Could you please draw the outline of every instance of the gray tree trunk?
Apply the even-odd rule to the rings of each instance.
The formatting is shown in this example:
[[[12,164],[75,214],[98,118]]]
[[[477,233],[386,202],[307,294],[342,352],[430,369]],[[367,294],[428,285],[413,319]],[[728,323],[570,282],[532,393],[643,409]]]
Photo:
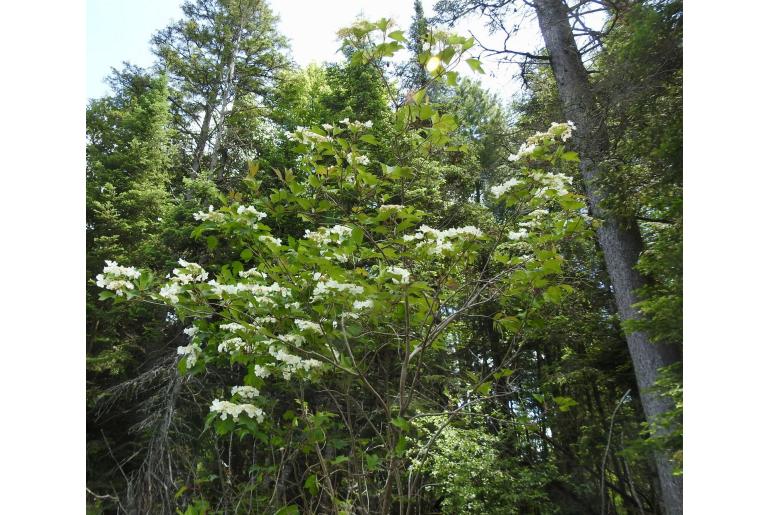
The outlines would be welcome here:
[[[565,115],[576,124],[575,141],[581,158],[580,169],[592,214],[603,220],[598,237],[612,285],[614,296],[622,320],[639,318],[639,312],[632,306],[639,300],[636,292],[645,282],[634,268],[643,248],[638,226],[634,220],[621,220],[601,208],[602,194],[596,182],[602,174],[599,164],[606,154],[609,147],[608,135],[602,118],[598,112],[595,98],[569,23],[567,7],[562,0],[535,0],[534,4],[542,34],[551,60],[551,64]],[[681,361],[681,352],[677,346],[651,342],[645,333],[635,332],[626,336],[645,415],[649,421],[672,407],[668,400],[652,393],[648,390],[655,382],[660,368]],[[672,462],[661,452],[655,458],[664,509],[670,515],[680,515],[683,509],[682,484],[681,477],[674,477]]]
[[[227,108],[230,103],[235,101],[236,93],[234,89],[235,71],[236,60],[241,37],[241,30],[239,26],[236,35],[232,43],[232,48],[229,59],[223,72],[224,78],[222,99],[220,107],[215,142],[211,157],[210,166],[212,173],[216,171],[219,163],[219,153],[225,133],[226,127]],[[224,173],[224,169],[218,173],[218,181],[222,180]]]
[[[214,103],[216,99],[216,87],[212,87],[212,91],[207,99],[200,131],[197,139],[196,140],[196,147],[193,154],[193,159],[191,176],[194,177],[198,174],[205,151],[206,145],[209,139],[210,127],[212,117],[214,109]]]

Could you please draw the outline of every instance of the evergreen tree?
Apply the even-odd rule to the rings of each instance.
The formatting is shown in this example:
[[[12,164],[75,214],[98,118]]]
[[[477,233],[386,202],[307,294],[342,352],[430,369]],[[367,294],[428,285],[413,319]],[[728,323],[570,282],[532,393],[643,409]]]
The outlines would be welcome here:
[[[182,8],[185,18],[158,32],[152,39],[153,50],[159,59],[159,67],[168,75],[172,89],[172,100],[175,123],[182,137],[186,165],[192,177],[202,170],[207,170],[221,182],[235,170],[245,171],[245,161],[255,156],[259,141],[255,127],[247,122],[265,109],[266,99],[274,88],[277,75],[289,65],[284,52],[286,41],[276,30],[277,19],[263,0],[193,0],[184,2]]]

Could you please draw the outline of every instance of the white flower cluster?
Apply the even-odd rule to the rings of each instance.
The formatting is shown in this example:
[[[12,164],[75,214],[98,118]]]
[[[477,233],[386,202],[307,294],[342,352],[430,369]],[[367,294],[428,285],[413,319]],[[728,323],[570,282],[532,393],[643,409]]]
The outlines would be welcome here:
[[[269,377],[270,373],[270,371],[266,368],[260,365],[256,364],[254,366],[254,374],[256,377],[265,378]]]
[[[227,416],[231,416],[235,420],[243,413],[249,417],[254,418],[261,423],[264,419],[264,414],[263,410],[250,404],[236,404],[231,402],[214,399],[210,408],[210,411],[220,413],[220,417],[222,420],[226,420]]]
[[[514,241],[518,241],[526,237],[527,237],[528,233],[527,230],[522,228],[517,231],[509,231],[508,236],[509,239]]]
[[[546,132],[539,132],[528,138],[526,142],[522,144],[517,154],[508,156],[509,161],[517,161],[524,157],[528,156],[540,145],[547,141],[554,141],[558,138],[565,142],[572,137],[572,133],[576,128],[574,122],[569,121],[562,123],[553,122]]]
[[[250,386],[235,386],[231,388],[231,393],[233,396],[238,395],[245,399],[253,399],[258,397],[260,393],[258,389]]]
[[[273,237],[269,235],[260,235],[258,238],[261,242],[269,244],[276,246],[280,246],[282,244],[282,240],[278,238]]]
[[[297,319],[293,321],[297,327],[302,331],[309,331],[314,332],[318,334],[324,334],[320,325],[314,322],[300,319]]]
[[[394,205],[386,204],[387,205],[382,205],[378,207],[378,210],[383,212],[398,211],[404,209],[404,206],[395,204]]]
[[[116,295],[123,296],[127,290],[134,289],[134,285],[129,279],[138,279],[142,275],[136,268],[119,266],[116,262],[107,260],[102,274],[96,275],[97,286],[110,290],[115,291]]]
[[[240,205],[237,209],[237,214],[240,215],[246,214],[247,216],[251,216],[256,217],[257,220],[261,220],[267,217],[266,213],[259,211],[253,206],[246,206]]]
[[[199,264],[188,262],[179,258],[178,263],[184,268],[180,269],[176,268],[172,272],[178,277],[172,278],[172,281],[186,285],[192,282],[203,282],[208,278],[208,274]]]
[[[196,336],[199,332],[198,328],[194,326],[190,326],[192,327],[185,328],[183,331],[184,333],[192,338]]]
[[[188,262],[180,258],[178,262],[182,268],[176,268],[172,270],[175,276],[170,279],[172,280],[161,288],[159,295],[173,304],[179,303],[179,295],[183,291],[182,286],[195,282],[204,282],[208,277],[208,273],[201,266],[196,263]]]
[[[314,368],[320,367],[323,364],[319,361],[314,359],[302,359],[301,357],[287,353],[285,349],[271,346],[268,351],[275,359],[284,363],[282,370],[282,374],[285,380],[289,380],[292,374],[299,370],[303,370],[307,372]]]
[[[410,281],[410,272],[403,268],[395,266],[389,266],[385,271],[386,273],[394,275],[399,277],[393,277],[392,281],[397,284],[408,284]]]
[[[246,342],[239,337],[235,337],[222,341],[218,346],[218,352],[232,352],[236,351],[245,352],[252,352],[254,349],[254,345]]]
[[[443,231],[432,228],[426,225],[422,225],[414,235],[406,235],[403,237],[404,241],[423,240],[416,246],[419,248],[426,245],[430,245],[428,252],[431,254],[440,254],[444,252],[453,250],[453,243],[449,240],[454,240],[460,238],[480,238],[484,236],[483,232],[475,226],[471,226],[452,228]],[[426,236],[432,237],[433,241],[425,240]]]
[[[314,145],[318,143],[327,142],[331,142],[334,140],[329,136],[319,134],[305,127],[298,126],[294,132],[288,131],[284,133],[287,139],[301,143]]]
[[[363,287],[354,284],[346,283],[341,283],[333,279],[328,279],[317,282],[312,295],[312,301],[331,293],[338,292],[342,293],[347,292],[353,295],[359,295],[363,293]]]
[[[365,128],[367,129],[372,128],[373,124],[372,120],[368,120],[364,122],[358,121],[350,121],[348,117],[338,122],[343,125],[348,125],[348,127],[353,129],[360,130]]]
[[[227,331],[234,332],[247,329],[244,326],[238,323],[229,323],[227,324],[223,324],[218,327],[221,329]]]
[[[354,157],[352,153],[347,153],[346,159],[349,164],[355,164],[363,166],[366,166],[370,164],[370,161],[367,155],[358,155]]]
[[[538,170],[531,173],[532,178],[542,184],[544,186],[535,193],[536,196],[541,196],[546,190],[555,190],[558,195],[565,195],[569,193],[566,184],[572,184],[573,178],[560,173],[555,174],[544,172]]]
[[[267,278],[267,274],[256,269],[256,268],[252,268],[244,271],[240,271],[238,275],[243,278],[256,277],[260,278],[265,279]]]
[[[214,210],[213,205],[209,205],[208,212],[200,211],[193,214],[193,218],[198,221],[206,221],[221,222],[225,221],[226,217],[223,213]]]
[[[215,280],[212,280],[207,283],[211,288],[212,293],[222,298],[224,293],[232,295],[236,295],[242,292],[248,292],[254,295],[258,303],[273,306],[277,305],[274,298],[276,296],[287,298],[291,297],[291,290],[274,282],[270,285],[238,283],[232,285],[219,283]]]
[[[305,230],[305,238],[313,241],[319,244],[328,244],[334,241],[339,244],[340,244],[352,234],[352,229],[343,225],[335,225],[333,228],[321,227],[316,231]],[[331,238],[336,235],[335,239]]]
[[[180,301],[178,296],[182,291],[181,287],[178,282],[174,282],[164,285],[160,290],[159,295],[164,298],[168,299],[172,304],[176,304]]]
[[[272,323],[276,323],[276,319],[274,317],[270,316],[265,316],[263,317],[255,317],[253,320],[254,324],[263,325],[263,324]]]
[[[291,344],[297,347],[301,346],[305,342],[305,338],[301,335],[297,334],[283,334],[277,336],[278,340],[279,340],[285,343]]]
[[[359,301],[357,300],[353,302],[353,310],[356,311],[360,311],[364,309],[370,309],[372,308],[374,304],[373,300],[369,299],[370,300]]]
[[[181,356],[186,356],[186,365],[188,369],[193,367],[196,363],[198,358],[202,351],[198,343],[192,343],[186,346],[179,346],[177,349],[177,354]]]
[[[496,186],[491,187],[490,191],[493,196],[498,198],[508,192],[512,188],[520,184],[519,180],[515,178],[512,178],[507,181],[503,183]]]

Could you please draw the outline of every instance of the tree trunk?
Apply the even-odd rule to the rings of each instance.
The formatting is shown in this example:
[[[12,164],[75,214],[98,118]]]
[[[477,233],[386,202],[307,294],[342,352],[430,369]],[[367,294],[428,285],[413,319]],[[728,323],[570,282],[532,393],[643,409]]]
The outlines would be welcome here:
[[[214,103],[216,99],[216,87],[212,87],[212,90],[207,99],[202,122],[200,132],[196,141],[196,147],[193,155],[192,172],[191,174],[193,178],[198,174],[205,150],[205,148],[209,138],[210,126],[214,108]]]
[[[536,0],[534,4],[542,34],[548,51],[559,94],[565,115],[576,124],[575,139],[581,158],[580,169],[592,214],[604,221],[598,234],[621,320],[638,319],[639,313],[633,306],[638,300],[636,292],[644,283],[643,278],[634,268],[642,249],[641,235],[635,221],[619,219],[601,208],[602,194],[597,183],[602,174],[599,164],[609,148],[608,135],[594,97],[587,73],[580,56],[569,24],[567,7],[562,0]],[[681,361],[681,352],[676,346],[661,343],[652,344],[645,333],[635,332],[626,335],[645,414],[648,421],[671,408],[671,402],[647,390],[655,383],[660,368]],[[665,511],[671,515],[682,514],[682,479],[672,475],[673,465],[664,454],[660,453],[655,458]]]

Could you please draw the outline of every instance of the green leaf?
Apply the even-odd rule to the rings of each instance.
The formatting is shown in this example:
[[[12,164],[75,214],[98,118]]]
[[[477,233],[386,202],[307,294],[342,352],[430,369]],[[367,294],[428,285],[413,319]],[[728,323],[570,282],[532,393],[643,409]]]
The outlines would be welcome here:
[[[391,423],[403,431],[408,431],[410,426],[409,422],[405,419],[401,417],[397,417],[397,418],[391,420]]]
[[[217,238],[213,236],[208,236],[206,239],[206,243],[209,250],[213,250],[213,249],[217,248],[218,244],[219,243]]]
[[[574,399],[568,397],[564,397],[558,396],[553,399],[556,403],[558,405],[558,409],[563,412],[568,411],[571,407],[579,405]]]
[[[568,152],[564,152],[561,156],[562,160],[569,161],[579,162],[579,158],[577,153],[573,151],[566,151]]]
[[[395,40],[405,43],[407,43],[407,40],[404,35],[404,32],[400,30],[396,31],[394,31],[388,34],[388,37]]]
[[[319,491],[319,484],[318,479],[316,474],[312,474],[312,475],[308,477],[304,483],[304,488],[308,490],[312,495],[317,495]]]
[[[395,450],[396,455],[400,457],[403,456],[407,448],[408,442],[404,435],[401,435],[396,445]]]
[[[465,61],[473,71],[481,74],[485,74],[484,70],[483,69],[479,60],[475,58],[470,58],[465,60]]]
[[[300,513],[298,506],[293,504],[293,505],[286,506],[277,511],[274,515],[299,515]]]
[[[240,254],[241,260],[242,258],[245,262],[246,261],[250,260],[253,256],[253,252],[249,249],[248,248],[243,250]]]
[[[329,462],[333,465],[338,465],[345,462],[349,461],[349,457],[344,455],[341,455],[336,457],[332,460]]]
[[[366,468],[369,470],[375,470],[379,467],[380,459],[378,455],[369,454],[365,454],[366,464]]]
[[[557,286],[551,286],[544,292],[543,296],[546,300],[555,304],[560,303],[563,298],[565,294],[564,290]]]
[[[477,390],[480,394],[485,396],[489,394],[492,386],[491,382],[487,382],[480,384],[477,388]]]
[[[369,134],[364,134],[359,138],[363,141],[370,144],[374,145],[378,145],[379,143],[375,137]]]

